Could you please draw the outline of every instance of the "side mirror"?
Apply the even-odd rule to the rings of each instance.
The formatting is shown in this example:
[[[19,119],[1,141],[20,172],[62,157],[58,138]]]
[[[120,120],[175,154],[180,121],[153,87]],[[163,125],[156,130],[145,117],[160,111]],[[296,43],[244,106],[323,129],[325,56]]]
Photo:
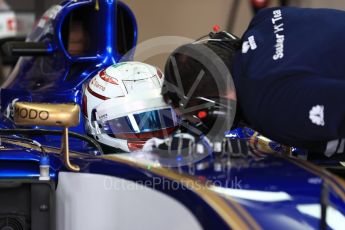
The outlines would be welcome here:
[[[76,104],[56,104],[42,103],[20,102],[16,102],[14,108],[14,118],[15,124],[20,125],[29,125],[48,126],[52,126],[63,127],[62,144],[61,150],[64,157],[64,161],[67,168],[73,171],[80,171],[80,167],[78,165],[74,165],[70,162],[68,128],[70,127],[77,126],[79,123],[80,107]]]
[[[16,63],[18,59],[18,57],[14,56],[9,56],[7,52],[7,49],[6,51],[2,48],[0,50],[0,54],[2,59],[1,61],[3,65],[7,65],[14,66]],[[22,36],[16,36],[12,37],[0,38],[0,47],[4,47],[3,46],[3,45],[9,42],[25,42],[25,40],[26,38]]]
[[[13,41],[9,41],[5,43],[4,43],[2,47],[3,53],[7,56],[13,57],[13,56],[17,57],[22,56],[45,56],[49,55],[53,53],[53,49],[50,46],[50,45],[43,42],[27,42]]]

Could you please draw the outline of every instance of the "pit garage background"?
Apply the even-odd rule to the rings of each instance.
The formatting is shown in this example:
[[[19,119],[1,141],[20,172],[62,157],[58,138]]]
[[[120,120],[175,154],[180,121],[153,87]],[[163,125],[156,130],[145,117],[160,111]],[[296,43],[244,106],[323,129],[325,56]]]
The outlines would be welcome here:
[[[206,34],[212,30],[213,25],[218,24],[223,29],[231,31],[241,37],[253,15],[250,0],[121,0],[129,5],[134,12],[137,18],[139,29],[139,43],[154,38],[162,36],[180,36],[194,39]],[[59,0],[7,0],[6,2],[17,12],[23,14],[29,12],[36,15],[40,15],[52,4],[60,2]],[[288,5],[302,7],[314,7],[318,8],[322,7],[342,9],[345,10],[345,0],[290,0]],[[163,53],[149,58],[146,62],[156,65],[163,69],[167,54]],[[280,2],[277,0],[270,0],[270,6],[277,6]]]

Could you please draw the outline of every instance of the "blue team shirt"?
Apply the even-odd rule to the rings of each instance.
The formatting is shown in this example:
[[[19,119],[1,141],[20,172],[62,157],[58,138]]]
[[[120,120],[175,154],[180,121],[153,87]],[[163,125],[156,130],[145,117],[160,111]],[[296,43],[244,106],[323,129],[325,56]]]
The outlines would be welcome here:
[[[236,87],[240,111],[245,120],[254,128],[273,139],[288,145],[293,145],[317,151],[336,152],[344,150],[345,140],[341,139],[345,137],[345,12],[331,9],[308,9],[287,7],[289,8],[270,8],[260,11],[251,22],[243,37],[242,50],[235,57],[232,72]]]

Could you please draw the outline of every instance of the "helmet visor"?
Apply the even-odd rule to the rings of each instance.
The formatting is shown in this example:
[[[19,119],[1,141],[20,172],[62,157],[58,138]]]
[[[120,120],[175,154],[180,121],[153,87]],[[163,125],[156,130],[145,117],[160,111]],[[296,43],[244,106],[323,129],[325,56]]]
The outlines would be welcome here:
[[[162,137],[171,133],[178,124],[178,119],[174,111],[170,107],[165,109],[155,110],[146,112],[136,113],[106,121],[101,125],[103,132],[109,135],[117,138],[126,139],[148,139],[152,137]]]

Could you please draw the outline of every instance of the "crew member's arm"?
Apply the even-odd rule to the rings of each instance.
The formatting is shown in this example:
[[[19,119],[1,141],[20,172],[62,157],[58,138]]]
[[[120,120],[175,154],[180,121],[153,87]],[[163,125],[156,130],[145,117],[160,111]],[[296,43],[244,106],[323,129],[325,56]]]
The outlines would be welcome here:
[[[274,139],[283,143],[316,150],[323,144],[323,151],[330,147],[326,152],[344,150],[344,146],[341,146],[341,141],[326,145],[325,142],[331,141],[337,139],[345,138],[345,81],[312,76],[300,76],[289,77],[272,80],[267,79],[259,97],[261,101],[257,101],[257,110],[256,114],[251,114],[254,125],[264,134]]]

